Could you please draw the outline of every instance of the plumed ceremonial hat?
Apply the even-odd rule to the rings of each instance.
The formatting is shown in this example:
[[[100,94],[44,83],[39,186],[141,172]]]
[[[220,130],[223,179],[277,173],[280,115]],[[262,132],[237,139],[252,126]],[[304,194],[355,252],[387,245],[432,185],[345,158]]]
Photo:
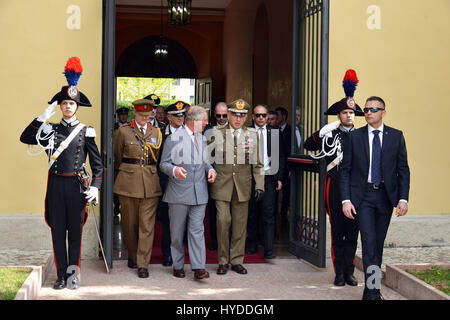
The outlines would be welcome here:
[[[76,102],[80,106],[86,106],[90,108],[91,104],[89,100],[77,87],[78,81],[82,73],[83,69],[81,65],[80,59],[77,57],[70,57],[67,62],[63,73],[67,79],[68,85],[61,88],[60,92],[56,93],[53,97],[48,103],[51,104],[56,101],[59,105],[63,100],[72,100]]]
[[[338,115],[341,111],[346,110],[352,110],[355,112],[355,116],[363,116],[364,114],[362,110],[359,105],[357,105],[354,99],[354,94],[357,85],[359,81],[355,71],[351,69],[348,69],[344,77],[343,82],[343,86],[346,97],[336,102],[328,108],[328,110],[323,114],[328,115]]]

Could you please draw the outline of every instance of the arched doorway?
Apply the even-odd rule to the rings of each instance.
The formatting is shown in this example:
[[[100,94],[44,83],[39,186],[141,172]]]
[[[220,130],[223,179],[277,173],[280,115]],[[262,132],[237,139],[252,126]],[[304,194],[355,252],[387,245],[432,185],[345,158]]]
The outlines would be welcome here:
[[[116,76],[120,77],[124,76],[131,77],[174,78],[185,78],[196,79],[198,74],[195,62],[193,58],[189,52],[175,40],[169,38],[157,36],[148,36],[135,42],[126,49],[119,58],[116,69]],[[158,61],[155,57],[154,52],[156,44],[163,44],[168,46],[168,54],[166,60]]]

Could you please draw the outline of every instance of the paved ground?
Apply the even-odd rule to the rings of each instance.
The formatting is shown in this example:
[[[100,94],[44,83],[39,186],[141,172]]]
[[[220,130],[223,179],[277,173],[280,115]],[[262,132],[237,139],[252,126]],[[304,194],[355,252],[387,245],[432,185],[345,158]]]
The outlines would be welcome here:
[[[51,287],[56,279],[55,270],[51,271],[40,293],[39,300],[57,299],[116,300],[218,300],[264,300],[268,299],[295,300],[361,300],[363,288],[362,284],[363,274],[358,270],[356,275],[360,283],[357,287],[336,287],[332,285],[334,274],[329,260],[327,269],[318,269],[300,260],[293,258],[279,258],[270,263],[247,264],[248,274],[243,276],[231,271],[222,277],[215,273],[217,265],[207,265],[207,269],[210,273],[210,278],[200,281],[194,280],[188,264],[185,268],[186,272],[186,278],[180,279],[173,277],[171,273],[172,268],[168,268],[161,265],[151,265],[149,279],[141,279],[137,277],[136,271],[128,268],[125,260],[114,261],[114,267],[110,274],[106,273],[103,262],[95,260],[82,261],[81,270],[82,287],[77,290],[64,289],[56,291]],[[406,299],[383,285],[382,291],[384,298],[388,300],[401,300]]]
[[[185,279],[174,278],[171,274],[171,268],[165,268],[160,265],[151,265],[150,279],[139,279],[134,270],[126,268],[126,260],[115,260],[111,274],[105,274],[103,262],[89,257],[94,255],[89,253],[83,254],[82,266],[82,288],[74,291],[66,289],[57,292],[51,288],[56,277],[54,270],[49,270],[47,279],[41,292],[40,300],[57,299],[175,299],[197,300],[204,299],[212,300],[219,299],[288,299],[361,300],[363,273],[357,269],[356,275],[360,282],[358,287],[334,287],[332,283],[334,276],[331,259],[329,225],[327,225],[327,269],[318,269],[290,255],[286,250],[285,240],[277,241],[275,250],[279,258],[265,264],[246,264],[250,274],[244,276],[231,272],[224,276],[215,275],[217,265],[208,265],[207,268],[211,275],[209,279],[199,282],[193,280],[193,274],[189,271]],[[434,215],[403,217],[399,219],[393,218],[385,245],[383,267],[388,263],[450,263],[450,215]],[[38,215],[0,215],[0,265],[45,265],[53,256],[48,228],[42,221],[42,217]],[[385,299],[404,299],[400,295],[383,286],[382,291]],[[96,243],[95,237],[86,238],[83,232],[83,244]],[[359,242],[357,255],[361,255]],[[97,251],[93,248],[83,252]],[[13,238],[10,230],[15,230]],[[284,230],[281,235],[288,236]]]

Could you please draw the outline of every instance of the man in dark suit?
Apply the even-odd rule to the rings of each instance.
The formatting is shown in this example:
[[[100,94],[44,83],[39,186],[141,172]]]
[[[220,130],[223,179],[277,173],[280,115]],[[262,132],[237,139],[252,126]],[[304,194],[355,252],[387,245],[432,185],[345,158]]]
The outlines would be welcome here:
[[[282,178],[284,173],[285,161],[283,147],[278,129],[271,128],[267,123],[268,108],[264,105],[256,105],[252,111],[254,126],[258,133],[260,144],[260,155],[261,161],[264,165],[264,185],[265,193],[261,200],[257,202],[252,198],[249,203],[249,211],[247,227],[248,241],[247,254],[253,254],[257,252],[257,247],[259,240],[258,234],[261,234],[262,241],[264,248],[264,255],[265,259],[272,259],[277,256],[273,253],[273,245],[275,229],[275,208],[277,191],[281,190],[282,186]],[[255,182],[253,178],[252,185],[252,193],[254,192]],[[272,139],[278,142],[272,146]]]
[[[345,149],[343,163],[340,173],[340,188],[344,215],[349,218],[357,220],[361,233],[363,265],[365,274],[365,284],[363,300],[381,300],[380,288],[383,247],[393,210],[395,206],[397,216],[404,216],[408,210],[407,202],[409,195],[410,177],[405,140],[402,131],[384,125],[383,118],[386,113],[384,100],[374,96],[367,99],[364,110],[367,125],[350,133],[348,142]]]
[[[291,151],[291,127],[288,122],[288,112],[284,107],[279,107],[275,109],[278,115],[278,125],[280,129],[281,140],[282,140],[285,152],[286,160],[285,164],[286,168],[282,181],[283,187],[281,190],[282,194],[282,204],[280,212],[280,216],[286,221],[287,217],[287,212],[289,208],[290,200],[290,184],[289,171],[287,165],[287,159],[290,155]]]
[[[325,209],[329,218],[331,230],[331,235],[332,259],[335,273],[334,286],[343,286],[347,284],[351,286],[357,286],[357,281],[354,275],[354,259],[357,248],[358,232],[358,226],[356,220],[345,217],[342,213],[342,203],[339,190],[339,173],[345,146],[350,132],[354,130],[354,122],[355,116],[365,116],[362,110],[353,98],[356,87],[359,81],[354,70],[348,69],[342,82],[346,97],[332,104],[324,114],[329,116],[336,115],[338,120],[323,127],[318,131],[314,132],[304,143],[304,148],[311,151],[321,151],[318,155],[311,156],[316,159],[324,158],[326,162],[325,190],[324,199]]]

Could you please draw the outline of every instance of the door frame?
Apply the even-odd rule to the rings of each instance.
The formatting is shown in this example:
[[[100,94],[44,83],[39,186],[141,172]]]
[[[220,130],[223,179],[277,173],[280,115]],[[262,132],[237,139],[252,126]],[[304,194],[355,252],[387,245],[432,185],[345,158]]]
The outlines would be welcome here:
[[[100,211],[101,223],[100,223],[102,242],[105,253],[105,258],[109,268],[113,268],[113,261],[112,257],[113,251],[113,189],[114,175],[113,152],[113,139],[115,104],[115,30],[116,0],[103,0],[103,30],[102,53],[102,62],[101,119],[101,155],[103,160],[104,170],[101,196]]]
[[[291,170],[290,221],[289,252],[321,268],[326,268],[326,216],[324,204],[326,165],[324,159],[318,161],[303,153],[301,147],[296,151],[295,140],[295,117],[297,106],[300,106],[302,126],[300,131],[303,140],[328,122],[324,113],[327,109],[328,100],[329,28],[329,0],[294,0],[293,27],[293,71],[292,86],[293,90],[291,114],[292,122],[290,156],[288,160]],[[307,19],[319,19],[320,15],[320,22],[315,20],[312,28]],[[320,54],[319,47],[312,48],[320,40]],[[308,114],[308,124],[304,118],[304,114]]]

